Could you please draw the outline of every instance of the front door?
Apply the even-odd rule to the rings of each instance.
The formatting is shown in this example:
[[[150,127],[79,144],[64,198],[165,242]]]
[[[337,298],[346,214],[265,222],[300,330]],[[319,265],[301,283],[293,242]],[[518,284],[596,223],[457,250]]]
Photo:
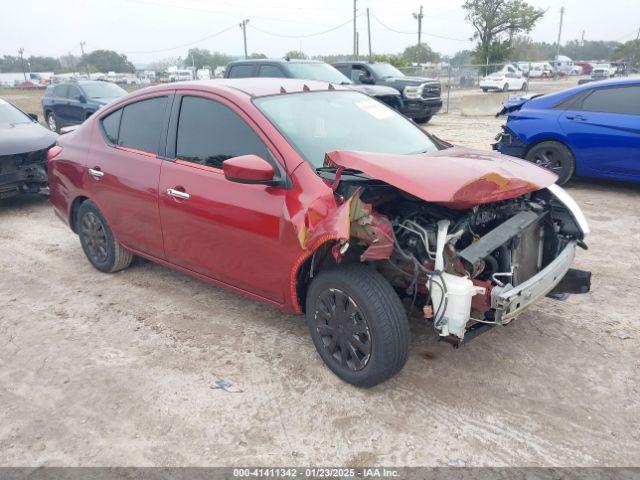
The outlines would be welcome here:
[[[247,118],[230,103],[212,95],[208,96],[185,96],[175,102],[180,106],[173,109],[171,125],[172,132],[167,147],[167,157],[176,157],[163,163],[160,181],[160,212],[167,259],[177,265],[280,303],[284,301],[283,285],[289,274],[290,262],[281,260],[281,235],[285,229],[282,218],[286,190],[275,187],[234,183],[225,178],[222,169],[222,162],[227,159],[248,154],[256,154],[273,164],[275,168],[284,171],[265,143],[266,138],[254,130]]]

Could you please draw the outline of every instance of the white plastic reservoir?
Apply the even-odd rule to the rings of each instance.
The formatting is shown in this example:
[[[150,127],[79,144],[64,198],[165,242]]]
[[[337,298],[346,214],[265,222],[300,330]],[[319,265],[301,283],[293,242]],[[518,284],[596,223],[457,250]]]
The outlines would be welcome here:
[[[443,326],[440,335],[445,336],[453,334],[462,339],[464,337],[466,325],[470,317],[472,298],[474,295],[484,293],[486,289],[474,285],[470,279],[444,272],[440,275],[435,275],[433,279],[434,283],[445,283],[447,302],[442,308],[447,308],[443,311],[438,312],[440,305],[443,300],[442,291],[437,285],[433,285],[431,293],[434,317],[438,311],[436,320],[442,319],[439,323]]]

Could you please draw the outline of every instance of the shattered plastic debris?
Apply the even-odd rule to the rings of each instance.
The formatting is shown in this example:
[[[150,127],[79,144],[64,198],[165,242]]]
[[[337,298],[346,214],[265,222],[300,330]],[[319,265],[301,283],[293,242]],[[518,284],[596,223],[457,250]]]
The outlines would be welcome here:
[[[222,379],[219,379],[214,382],[214,384],[209,388],[214,389],[220,389],[225,391],[229,393],[240,393],[243,391],[242,390],[236,387],[230,382],[226,380]]]

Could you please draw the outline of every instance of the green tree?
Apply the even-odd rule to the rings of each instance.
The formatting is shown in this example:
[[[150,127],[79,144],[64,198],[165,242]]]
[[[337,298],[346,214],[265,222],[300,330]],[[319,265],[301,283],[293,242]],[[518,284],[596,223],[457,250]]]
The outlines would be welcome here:
[[[621,45],[613,52],[612,56],[613,60],[624,61],[636,66],[640,65],[640,40],[633,40],[625,43]]]
[[[546,11],[534,7],[522,0],[466,0],[462,7],[467,12],[466,19],[471,23],[475,30],[474,37],[478,42],[474,54],[476,61],[487,64],[501,62],[508,58],[510,54],[512,39],[520,33],[529,33]]]
[[[187,66],[195,66],[196,69],[200,69],[204,67],[208,67],[214,69],[219,66],[223,66],[230,62],[232,58],[225,54],[216,51],[212,52],[206,49],[193,48],[188,51],[185,61],[184,61]]]
[[[268,58],[265,54],[261,53],[254,53],[256,52],[252,53],[249,56],[250,59],[266,59]]]
[[[83,68],[89,65],[89,69],[99,72],[107,72],[111,71],[119,73],[131,73],[135,71],[134,65],[127,59],[126,55],[110,50],[96,50],[83,57],[78,67]]]
[[[429,62],[438,62],[440,59],[440,55],[432,50],[426,43],[422,43],[419,45],[417,45],[406,47],[402,55],[405,58],[410,62],[415,62],[421,64]]]
[[[294,50],[287,52],[284,57],[284,58],[295,59],[308,59],[308,57],[304,52],[295,50]]]

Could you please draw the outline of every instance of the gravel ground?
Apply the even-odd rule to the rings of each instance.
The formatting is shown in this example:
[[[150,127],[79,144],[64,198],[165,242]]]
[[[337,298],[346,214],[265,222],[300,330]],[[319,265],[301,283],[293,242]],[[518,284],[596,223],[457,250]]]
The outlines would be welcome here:
[[[561,302],[544,299],[507,327],[493,329],[457,351],[437,340],[432,328],[413,318],[411,354],[404,370],[395,378],[371,390],[359,390],[340,381],[325,368],[315,351],[301,317],[293,316],[163,267],[139,260],[129,270],[111,275],[100,274],[85,260],[77,238],[56,218],[45,196],[37,195],[0,201],[0,466],[37,465],[145,466],[156,465],[335,465],[442,466],[454,461],[476,466],[631,466],[640,464],[640,322],[637,307],[640,284],[640,200],[637,185],[579,181],[568,188],[583,207],[593,230],[588,239],[590,250],[578,252],[576,267],[593,271],[593,292]],[[436,116],[428,128],[438,136],[468,146],[487,149],[502,121],[491,117],[466,118],[454,114]],[[230,391],[212,387],[221,378],[234,384]]]

